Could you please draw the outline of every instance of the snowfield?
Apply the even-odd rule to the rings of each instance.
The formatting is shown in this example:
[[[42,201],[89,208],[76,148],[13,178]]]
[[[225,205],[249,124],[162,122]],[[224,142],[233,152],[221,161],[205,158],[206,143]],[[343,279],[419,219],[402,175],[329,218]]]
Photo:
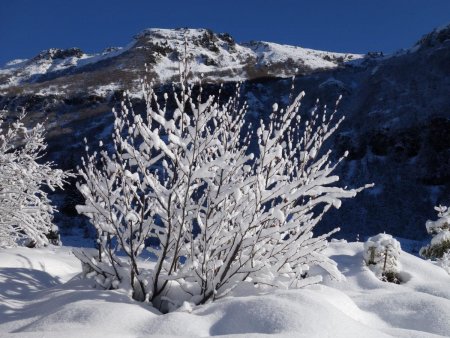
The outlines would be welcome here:
[[[93,281],[80,278],[81,266],[68,247],[53,247],[42,249],[17,248],[0,250],[0,337],[9,337],[89,337],[142,337],[152,335],[184,336],[189,337],[231,335],[250,337],[265,335],[284,337],[427,337],[450,336],[450,276],[441,268],[405,252],[401,254],[401,277],[405,283],[398,285],[379,281],[363,263],[363,243],[332,242],[326,253],[337,261],[340,269],[346,277],[346,281],[334,281],[326,277],[323,284],[296,290],[261,291],[249,285],[235,290],[232,296],[204,306],[192,307],[187,304],[175,312],[163,315],[149,305],[133,301],[125,291],[105,291],[92,288]]]

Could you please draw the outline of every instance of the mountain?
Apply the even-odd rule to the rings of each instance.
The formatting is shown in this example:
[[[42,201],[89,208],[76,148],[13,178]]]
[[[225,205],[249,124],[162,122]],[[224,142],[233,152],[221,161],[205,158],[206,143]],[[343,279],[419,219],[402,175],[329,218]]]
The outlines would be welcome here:
[[[290,76],[296,73],[305,75],[320,70],[336,68],[351,60],[361,59],[362,55],[325,52],[267,42],[251,42],[238,45],[229,34],[216,34],[206,29],[147,29],[134,37],[133,41],[124,48],[108,48],[97,54],[89,55],[77,48],[63,50],[53,48],[42,52],[30,60],[13,60],[0,70],[0,91],[5,94],[13,92],[41,95],[69,95],[80,92],[81,88],[97,95],[104,96],[117,89],[126,89],[132,92],[140,90],[139,79],[145,75],[149,77],[156,83],[166,83],[177,79],[179,58],[186,53],[190,61],[192,73],[199,78],[201,73],[206,82],[249,80],[262,77]],[[148,73],[146,74],[144,65],[147,65]],[[184,40],[187,40],[186,50]]]
[[[387,56],[374,51],[365,55],[324,52],[267,42],[236,43],[229,34],[217,34],[205,29],[148,29],[135,36],[131,43],[123,48],[109,48],[95,55],[89,55],[76,48],[64,50],[50,49],[29,60],[13,60],[0,70],[0,106],[12,115],[25,106],[30,122],[46,120],[49,140],[49,157],[63,168],[75,168],[84,151],[83,138],[94,145],[101,139],[107,140],[112,130],[111,108],[119,102],[123,91],[128,89],[136,104],[136,109],[142,109],[142,102],[139,98],[140,79],[146,75],[162,92],[177,75],[179,58],[187,52],[193,74],[208,84],[209,91],[216,92],[218,82],[226,82],[225,89],[234,87],[234,81],[243,81],[243,96],[250,104],[249,116],[256,119],[269,111],[274,101],[281,103],[287,100],[291,85],[290,77],[296,74],[295,88],[307,92],[303,108],[311,107],[318,97],[322,103],[332,104],[341,93],[344,97],[338,111],[346,116],[346,120],[330,144],[338,156],[348,149],[351,156],[337,169],[344,185],[355,186],[374,181],[376,186],[350,201],[346,201],[341,209],[328,215],[322,224],[323,230],[338,225],[342,228],[342,236],[353,239],[356,234],[363,236],[385,231],[397,236],[418,239],[425,238],[425,220],[434,217],[433,205],[450,202],[450,66],[450,25],[427,34],[412,47]],[[79,197],[72,183],[63,194],[56,195],[55,199],[64,213],[56,220],[66,233],[80,220],[73,207]]]

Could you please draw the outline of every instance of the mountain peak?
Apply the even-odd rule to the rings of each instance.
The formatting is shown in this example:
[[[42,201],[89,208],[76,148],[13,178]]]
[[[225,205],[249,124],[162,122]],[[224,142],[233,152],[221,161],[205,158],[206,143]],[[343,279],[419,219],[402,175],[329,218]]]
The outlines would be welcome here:
[[[212,30],[203,28],[179,28],[173,29],[149,28],[141,32],[134,37],[138,46],[151,44],[154,45],[165,46],[180,52],[185,40],[194,48],[198,47],[205,48],[210,51],[218,53],[221,48],[229,49],[236,43],[229,33],[214,33]]]
[[[199,37],[206,34],[209,35],[215,35],[210,29],[200,28],[177,28],[173,29],[159,28],[147,28],[142,31],[135,36],[135,39],[139,39],[145,37],[165,39],[172,39],[183,40],[184,37],[191,38]]]
[[[362,58],[362,55],[327,52],[268,42],[237,43],[229,33],[216,33],[206,28],[180,28],[176,29],[148,28],[137,34],[129,45],[123,48],[111,48],[96,54],[85,54],[79,48],[59,49],[53,48],[44,51],[30,60],[8,64],[4,69],[0,69],[0,89],[17,88],[23,89],[26,84],[32,85],[34,90],[38,89],[47,92],[45,88],[51,85],[52,80],[65,77],[65,81],[57,81],[58,92],[65,92],[71,87],[79,87],[79,79],[87,72],[96,72],[96,78],[101,79],[102,86],[109,86],[112,82],[116,86],[125,86],[123,79],[127,79],[127,86],[134,86],[138,77],[142,75],[143,65],[148,64],[150,76],[155,83],[167,83],[177,78],[180,59],[186,53],[194,78],[204,74],[203,79],[208,82],[245,80],[263,77],[289,77],[295,74],[302,75],[343,66],[349,61]],[[60,86],[64,82],[64,87]]]
[[[450,41],[450,23],[446,25],[444,25],[435,29],[431,32],[423,36],[415,45],[415,47],[423,48],[427,48],[436,46],[446,42],[446,41]]]
[[[48,60],[63,59],[71,57],[74,57],[81,58],[84,54],[82,50],[78,48],[58,49],[60,48],[51,48],[40,52],[35,58],[34,56],[33,60],[40,60],[44,59]]]

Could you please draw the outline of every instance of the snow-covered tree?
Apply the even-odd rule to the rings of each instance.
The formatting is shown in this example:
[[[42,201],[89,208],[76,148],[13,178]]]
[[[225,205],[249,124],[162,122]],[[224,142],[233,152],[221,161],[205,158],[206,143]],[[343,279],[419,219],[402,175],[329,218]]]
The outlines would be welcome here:
[[[449,275],[450,273],[450,250],[447,250],[443,255],[442,257],[438,259],[438,263]]]
[[[86,182],[78,187],[86,200],[85,206],[78,206],[79,212],[88,216],[98,231],[100,252],[95,256],[77,252],[89,274],[95,275],[99,284],[106,288],[129,287],[135,299],[148,299],[161,309],[168,310],[186,300],[198,304],[223,297],[244,280],[258,286],[299,287],[320,281],[320,276],[308,276],[309,266],[320,266],[336,278],[341,278],[335,263],[321,252],[327,245],[327,238],[338,229],[318,237],[314,236],[313,229],[331,207],[339,208],[342,199],[353,197],[364,188],[352,189],[336,187],[339,177],[332,173],[343,157],[335,163],[330,162],[330,152],[323,149],[324,143],[340,125],[342,119],[336,121],[335,112],[316,107],[309,118],[302,118],[299,109],[304,92],[299,95],[283,110],[275,103],[268,119],[261,119],[258,126],[251,126],[246,119],[247,104],[240,104],[240,85],[236,89],[236,94],[224,103],[220,96],[205,95],[201,83],[194,87],[187,82],[187,61],[180,63],[180,84],[174,84],[172,93],[158,97],[150,84],[143,80],[143,91],[147,109],[144,116],[134,112],[132,105],[126,94],[119,110],[115,112],[114,152],[110,155],[105,149],[88,156],[80,173]],[[149,247],[156,260],[154,269],[146,269],[139,259],[145,247],[147,239],[157,244]]]
[[[428,220],[426,223],[426,228],[428,233],[433,236],[430,244],[420,249],[420,253],[423,257],[436,260],[442,267],[448,271],[450,271],[450,232],[450,209],[445,206],[434,207],[438,214],[438,219],[435,221]]]
[[[401,267],[399,259],[401,251],[400,243],[394,238],[391,235],[383,233],[369,238],[364,244],[364,260],[367,265],[375,274],[379,278],[384,281],[399,283],[398,273],[400,272]]]
[[[22,113],[17,120],[8,125],[5,123],[4,116],[0,114],[0,246],[31,245],[41,246],[49,244],[48,235],[57,230],[52,221],[55,208],[51,203],[43,187],[54,189],[58,187],[62,188],[64,181],[68,174],[54,168],[51,162],[39,163],[47,146],[44,139],[44,126],[39,124],[28,130],[23,123],[26,114]]]

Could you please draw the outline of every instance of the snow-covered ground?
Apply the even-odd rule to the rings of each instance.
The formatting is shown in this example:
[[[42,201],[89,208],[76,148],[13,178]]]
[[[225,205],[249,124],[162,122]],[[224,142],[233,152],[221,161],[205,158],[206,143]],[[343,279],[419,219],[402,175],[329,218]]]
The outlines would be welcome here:
[[[229,297],[211,304],[192,308],[186,306],[173,313],[163,315],[148,305],[132,301],[124,291],[105,291],[92,288],[92,281],[81,279],[79,275],[81,268],[70,247],[39,249],[16,248],[0,250],[0,337],[103,337],[142,337],[152,335],[186,336],[237,335],[241,337],[255,337],[263,334],[284,337],[425,337],[450,336],[450,276],[441,268],[405,252],[401,254],[401,277],[405,283],[398,285],[379,281],[363,263],[363,243],[333,242],[326,252],[337,261],[347,281],[332,281],[326,277],[323,284],[296,290],[280,290],[258,294],[258,290],[250,286],[242,287]]]

